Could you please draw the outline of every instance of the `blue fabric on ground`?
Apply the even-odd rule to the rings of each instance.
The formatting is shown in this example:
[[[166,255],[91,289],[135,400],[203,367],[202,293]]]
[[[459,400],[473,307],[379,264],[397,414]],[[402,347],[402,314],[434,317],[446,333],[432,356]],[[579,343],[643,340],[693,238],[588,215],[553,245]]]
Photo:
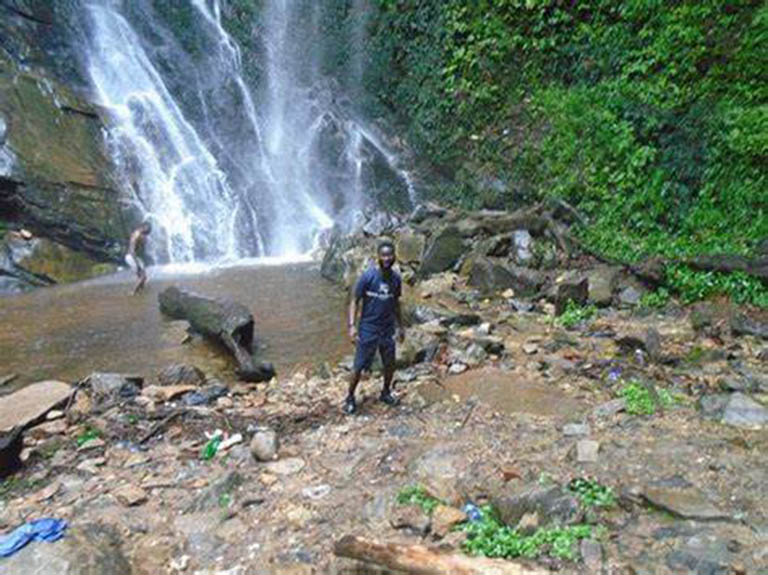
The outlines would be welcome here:
[[[0,536],[0,557],[7,557],[12,555],[22,548],[31,541],[45,541],[52,542],[62,538],[68,523],[64,520],[49,518],[44,518],[28,522],[18,527],[9,533]]]

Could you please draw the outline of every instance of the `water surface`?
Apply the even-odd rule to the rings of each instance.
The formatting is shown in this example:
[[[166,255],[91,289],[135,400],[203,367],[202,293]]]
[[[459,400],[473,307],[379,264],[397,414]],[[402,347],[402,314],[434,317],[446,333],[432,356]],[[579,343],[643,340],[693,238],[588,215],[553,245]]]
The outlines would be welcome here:
[[[29,293],[0,298],[0,374],[18,373],[17,385],[46,378],[75,381],[96,370],[138,373],[148,378],[169,364],[180,362],[196,364],[208,373],[233,378],[234,364],[221,349],[197,338],[185,343],[186,322],[170,321],[160,313],[157,296],[163,288],[174,285],[213,297],[229,297],[247,306],[255,316],[257,337],[261,345],[256,357],[274,363],[278,373],[337,359],[350,350],[344,336],[344,294],[338,287],[321,278],[316,265],[304,263],[223,268],[204,273],[191,274],[150,269],[150,280],[146,290],[136,297],[130,295],[134,279],[127,271],[85,282],[40,289]]]

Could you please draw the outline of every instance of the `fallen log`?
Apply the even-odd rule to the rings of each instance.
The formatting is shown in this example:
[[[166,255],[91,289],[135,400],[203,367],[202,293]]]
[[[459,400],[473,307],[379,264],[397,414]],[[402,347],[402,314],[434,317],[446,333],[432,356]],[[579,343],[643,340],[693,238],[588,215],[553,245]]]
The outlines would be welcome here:
[[[255,363],[252,356],[254,339],[254,319],[250,311],[240,303],[225,299],[215,299],[182,290],[176,287],[169,287],[159,294],[160,311],[171,318],[187,320],[194,330],[202,335],[219,343],[232,353],[238,365],[237,372],[241,379],[251,382],[266,381],[272,378],[276,372],[270,363]]]
[[[759,279],[768,285],[768,256],[762,256],[752,259],[747,258],[743,256],[730,254],[714,254],[710,255],[699,255],[684,262],[687,266],[700,271],[710,271],[731,273],[734,272],[742,272],[746,274]]]
[[[517,563],[499,559],[491,559],[483,557],[473,557],[457,553],[443,552],[420,545],[384,544],[347,534],[335,543],[334,552],[337,556],[355,559],[375,564],[414,575],[548,575],[549,571],[541,569],[532,569]]]

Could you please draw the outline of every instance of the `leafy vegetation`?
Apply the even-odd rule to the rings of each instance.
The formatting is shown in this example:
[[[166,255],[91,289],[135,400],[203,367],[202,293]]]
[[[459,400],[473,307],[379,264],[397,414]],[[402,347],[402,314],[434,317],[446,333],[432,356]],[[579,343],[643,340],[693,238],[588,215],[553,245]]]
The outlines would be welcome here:
[[[563,527],[555,526],[540,528],[530,535],[524,535],[504,524],[499,520],[490,506],[481,507],[482,515],[480,520],[463,524],[462,529],[469,535],[463,546],[469,554],[510,559],[517,557],[535,558],[544,554],[559,558],[573,560],[577,559],[576,542],[592,536],[593,532],[592,526],[584,524]]]
[[[619,392],[620,396],[626,399],[626,411],[631,414],[638,415],[653,415],[656,411],[657,405],[650,390],[645,386],[638,382],[633,381],[625,384]],[[668,407],[674,404],[675,400],[668,390],[659,387],[656,391],[661,407]]]
[[[76,437],[76,445],[79,447],[90,441],[101,437],[101,433],[98,429],[88,426],[85,430]]]
[[[415,0],[379,0],[379,12],[370,24],[366,76],[368,113],[398,116],[410,143],[433,163],[444,184],[436,184],[434,192],[440,199],[471,207],[511,207],[520,202],[556,197],[569,201],[589,219],[578,232],[588,247],[624,261],[637,261],[654,254],[673,260],[704,253],[754,254],[761,239],[768,237],[768,169],[768,75],[761,49],[768,41],[768,4],[751,1],[684,0],[670,4],[655,0],[556,2],[549,0],[524,0],[419,2]],[[768,288],[740,274],[707,274],[672,265],[668,271],[670,289],[686,302],[724,293],[739,302],[768,306]]]
[[[585,507],[612,507],[616,502],[616,498],[612,488],[603,485],[593,479],[587,478],[575,478],[567,485],[567,490],[576,495]]]
[[[566,328],[570,328],[589,321],[597,315],[597,308],[593,305],[581,306],[571,300],[569,300],[566,305],[566,309],[560,316],[555,319],[556,324]]]
[[[417,485],[405,487],[399,491],[396,500],[399,505],[415,505],[420,507],[426,514],[430,514],[441,504],[440,500],[430,495],[423,486]]]

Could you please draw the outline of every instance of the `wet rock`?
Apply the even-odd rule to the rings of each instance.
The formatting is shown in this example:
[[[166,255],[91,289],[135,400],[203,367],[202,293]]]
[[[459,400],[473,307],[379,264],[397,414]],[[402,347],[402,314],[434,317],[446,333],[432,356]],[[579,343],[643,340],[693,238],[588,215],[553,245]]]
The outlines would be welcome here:
[[[397,233],[395,237],[395,242],[397,258],[400,262],[413,263],[415,264],[420,263],[425,246],[425,237],[420,234],[408,231]]]
[[[86,378],[85,383],[90,386],[95,399],[99,401],[126,399],[132,398],[139,394],[143,383],[143,379],[140,375],[128,374],[95,372]]]
[[[644,488],[642,495],[649,504],[685,519],[693,519],[702,521],[709,520],[718,520],[729,519],[728,515],[717,508],[702,491],[694,487],[683,488],[665,487],[649,487]]]
[[[419,271],[420,277],[425,277],[432,274],[450,270],[456,263],[466,250],[461,233],[455,226],[448,226],[438,231],[431,239],[425,251]]]
[[[614,286],[619,272],[619,268],[611,266],[599,266],[587,272],[588,283],[589,301],[599,307],[608,307],[612,304]]]
[[[30,544],[12,556],[0,561],[0,575],[19,575],[23,574],[48,575],[132,575],[132,568],[123,552],[119,535],[116,529],[108,525],[87,523],[74,525],[67,529],[65,537],[53,543],[40,542]]]
[[[561,316],[565,311],[569,301],[581,306],[586,305],[589,293],[588,290],[588,280],[585,276],[584,278],[578,278],[568,279],[563,281],[557,285],[555,300],[555,316]]]
[[[205,376],[203,372],[195,366],[187,364],[174,364],[165,368],[158,374],[157,378],[160,385],[184,385],[201,386],[205,384]]]
[[[512,495],[493,497],[492,502],[497,508],[503,521],[510,525],[517,525],[524,515],[537,513],[542,526],[554,523],[565,525],[576,523],[582,519],[582,511],[578,499],[566,492],[559,485],[549,486],[534,485],[522,487],[517,493]]]
[[[271,461],[277,459],[278,443],[277,433],[273,430],[268,428],[263,428],[256,431],[250,443],[250,449],[253,456],[257,461]]]
[[[432,513],[431,528],[432,533],[436,538],[441,539],[447,535],[452,530],[454,526],[466,520],[467,516],[464,512],[456,508],[444,505],[438,505]]]
[[[738,336],[749,335],[764,339],[768,339],[768,323],[759,321],[751,318],[743,314],[737,314],[732,317],[730,322],[731,330],[734,336]]]
[[[127,507],[130,507],[140,505],[146,502],[148,498],[147,493],[140,487],[132,485],[125,485],[114,490],[112,493],[121,504]]]
[[[748,428],[759,427],[768,424],[768,408],[741,393],[734,393],[730,397],[724,409],[722,419],[723,423],[735,426]]]
[[[401,506],[396,508],[390,520],[390,525],[395,529],[400,529],[409,531],[417,535],[423,536],[428,533],[430,526],[430,518],[425,514],[421,508],[415,505],[410,505],[406,506]]]

